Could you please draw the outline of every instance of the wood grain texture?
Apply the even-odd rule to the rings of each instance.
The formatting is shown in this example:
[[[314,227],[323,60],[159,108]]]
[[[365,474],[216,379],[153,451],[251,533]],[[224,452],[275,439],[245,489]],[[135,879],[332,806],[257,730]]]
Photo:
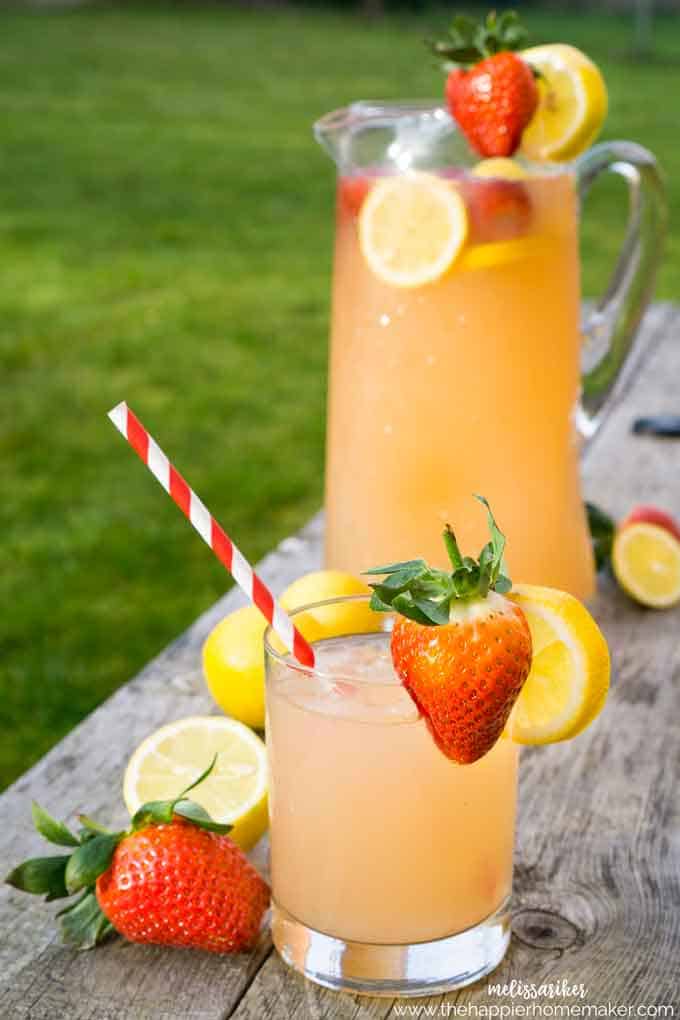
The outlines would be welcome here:
[[[523,751],[517,849],[514,933],[509,954],[491,979],[495,982],[582,982],[588,990],[586,1003],[634,1006],[672,1004],[680,1011],[680,641],[680,610],[657,614],[636,608],[606,581],[593,607],[613,650],[614,678],[609,704],[600,720],[573,743]],[[50,906],[4,887],[0,891],[0,1018],[15,1020],[214,1020],[218,1018],[294,1020],[386,1020],[399,1015],[392,1001],[337,995],[312,986],[285,968],[264,937],[256,954],[232,959],[111,943],[94,953],[78,954],[57,945]],[[0,855],[7,867],[40,848],[31,827],[27,801],[36,796],[61,817],[71,817],[83,807],[114,823],[124,818],[119,779],[127,757],[145,734],[167,720],[212,709],[200,676],[199,646],[216,619],[243,601],[232,591],[168,649],[74,731],[0,798]],[[586,495],[617,515],[642,500],[680,507],[680,443],[630,435],[631,420],[642,413],[680,412],[680,309],[657,305],[644,327],[650,342],[633,384],[588,449],[584,471]],[[290,538],[262,563],[262,575],[276,591],[320,562],[321,518],[317,517],[298,537]],[[456,994],[419,1002],[424,1007],[444,1003],[488,1005],[523,1001],[489,993],[486,981]],[[543,997],[543,1003],[567,1003],[569,999]]]

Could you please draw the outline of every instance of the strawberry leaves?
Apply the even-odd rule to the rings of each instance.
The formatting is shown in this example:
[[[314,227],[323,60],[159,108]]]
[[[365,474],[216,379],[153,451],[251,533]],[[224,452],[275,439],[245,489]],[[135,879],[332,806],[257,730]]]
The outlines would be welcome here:
[[[32,818],[36,829],[46,840],[57,845],[75,847],[79,846],[79,841],[64,824],[56,820],[34,800],[31,806]]]
[[[92,949],[115,930],[100,908],[94,890],[88,889],[73,903],[57,914],[64,943],[69,943],[81,950]]]
[[[425,626],[439,626],[449,624],[451,605],[457,601],[485,598],[491,589],[503,594],[511,589],[511,582],[504,572],[503,556],[505,548],[505,537],[498,527],[487,500],[481,496],[475,496],[486,509],[491,540],[482,549],[478,560],[461,554],[453,530],[447,524],[443,537],[452,568],[451,573],[429,567],[424,560],[419,559],[373,568],[363,573],[370,575],[382,575],[384,580],[369,583],[373,591],[370,603],[372,609],[379,612],[394,611]]]
[[[17,866],[5,879],[6,883],[21,891],[37,895],[45,895],[46,902],[69,896],[65,881],[65,873],[67,864],[70,859],[68,855],[29,859]]]
[[[526,45],[527,33],[516,11],[506,11],[499,15],[491,11],[481,23],[472,17],[460,14],[454,17],[446,39],[437,41],[426,40],[426,43],[437,57],[443,58],[443,70],[449,71],[456,67],[468,67],[499,52],[520,50]]]
[[[219,756],[215,754],[209,766],[187,787],[175,798],[171,800],[148,802],[140,807],[133,817],[132,822],[132,830],[136,831],[150,824],[169,824],[176,815],[181,817],[206,830],[226,835],[233,827],[228,824],[222,824],[214,821],[202,806],[186,798],[186,794],[203,782],[212,772]]]
[[[69,858],[65,873],[65,883],[69,895],[74,894],[87,887],[94,886],[98,877],[106,871],[110,865],[115,849],[124,833],[111,833],[109,834],[98,834],[82,843]]]
[[[597,572],[608,564],[611,558],[611,554],[616,527],[614,520],[599,507],[592,503],[586,502],[585,506]]]
[[[215,833],[228,833],[232,826],[215,822],[202,806],[186,798],[186,794],[206,779],[214,769],[217,759],[216,754],[209,766],[173,800],[148,802],[135,813],[129,830],[112,832],[84,814],[77,816],[81,826],[77,836],[62,822],[55,819],[37,803],[32,803],[32,816],[36,829],[48,842],[69,848],[71,852],[63,855],[30,859],[15,867],[4,881],[19,890],[36,895],[44,895],[47,901],[70,897],[80,892],[81,896],[58,914],[63,940],[81,949],[91,949],[114,930],[99,906],[96,893],[96,880],[110,868],[117,845],[131,833],[154,824],[170,824],[179,817],[192,824]]]

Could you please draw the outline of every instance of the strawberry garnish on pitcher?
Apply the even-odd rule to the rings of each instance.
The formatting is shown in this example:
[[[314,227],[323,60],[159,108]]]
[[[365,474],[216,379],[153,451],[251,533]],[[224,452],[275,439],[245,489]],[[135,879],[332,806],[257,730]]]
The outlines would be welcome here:
[[[373,584],[372,609],[396,612],[390,649],[395,670],[423,716],[438,747],[449,758],[460,764],[471,764],[486,754],[501,736],[517,698],[528,675],[532,659],[532,640],[526,617],[518,605],[504,596],[512,586],[502,567],[505,540],[485,499],[477,497],[487,508],[491,540],[483,547],[478,560],[461,554],[453,531],[447,526],[443,537],[452,567],[451,573],[430,567],[421,559],[375,568],[365,573],[385,575],[383,580]]]
[[[498,17],[492,11],[480,25],[472,18],[460,14],[454,20],[447,39],[429,43],[435,54],[444,60],[442,67],[448,74],[445,91],[450,112],[474,150],[484,157],[511,156],[519,147],[522,134],[535,112],[539,98],[533,69],[514,51],[525,45],[526,33],[515,12],[508,11]]]

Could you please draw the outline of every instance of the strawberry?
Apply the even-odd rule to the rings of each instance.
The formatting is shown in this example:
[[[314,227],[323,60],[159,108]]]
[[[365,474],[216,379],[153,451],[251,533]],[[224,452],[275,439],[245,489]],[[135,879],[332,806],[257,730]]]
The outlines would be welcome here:
[[[483,243],[507,240],[522,236],[528,232],[530,226],[532,211],[531,203],[527,189],[521,182],[501,179],[479,179],[469,178],[459,184],[466,202],[470,226],[470,240],[474,243]]]
[[[483,60],[468,70],[456,69],[450,72],[446,85],[446,96],[450,111],[473,148],[483,156],[511,156],[519,146],[524,129],[532,118],[538,102],[538,94],[533,74],[528,65],[513,52],[501,52]]]
[[[618,530],[623,530],[628,526],[635,523],[646,523],[655,525],[667,531],[680,542],[680,526],[674,518],[667,512],[652,505],[638,505],[632,509],[625,519],[618,525]]]
[[[453,569],[452,574],[429,567],[422,559],[373,569],[367,573],[387,575],[383,581],[373,584],[371,606],[378,611],[397,611],[390,644],[394,669],[420,711],[438,747],[450,759],[460,764],[471,764],[485,755],[499,738],[531,667],[532,645],[528,622],[519,606],[503,596],[512,584],[501,572],[505,541],[484,498],[477,497],[487,507],[491,540],[482,551],[478,560],[461,556],[453,533],[448,526],[443,536]]]
[[[371,187],[371,182],[369,178],[365,176],[344,176],[340,181],[338,198],[340,208],[354,218],[358,216],[362,205]]]
[[[84,949],[93,947],[114,930],[130,941],[202,949],[216,953],[238,952],[250,948],[257,941],[263,917],[269,903],[269,887],[226,834],[230,827],[214,822],[202,807],[185,796],[212,771],[214,761],[207,770],[174,800],[149,802],[136,811],[128,831],[110,832],[84,815],[79,816],[82,827],[78,837],[34,803],[32,813],[37,830],[49,841],[69,848],[69,854],[26,861],[11,872],[5,882],[28,893],[45,894],[47,901],[80,893],[80,897],[58,915],[64,940]]]
[[[472,147],[484,157],[511,156],[519,146],[522,134],[535,112],[539,98],[533,71],[529,65],[513,51],[525,43],[525,33],[514,12],[506,12],[498,18],[494,13],[489,14],[482,25],[465,16],[455,18],[447,40],[431,44],[435,54],[445,58],[444,68],[448,74],[445,89],[446,100],[452,115]]]

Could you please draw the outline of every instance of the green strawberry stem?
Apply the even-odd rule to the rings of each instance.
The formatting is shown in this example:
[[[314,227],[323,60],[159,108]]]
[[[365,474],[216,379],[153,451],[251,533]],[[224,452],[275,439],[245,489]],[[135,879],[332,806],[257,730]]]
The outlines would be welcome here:
[[[147,802],[135,813],[127,830],[112,832],[84,814],[78,816],[81,827],[77,837],[62,823],[54,819],[37,803],[32,803],[32,817],[37,830],[48,842],[69,848],[70,854],[30,859],[15,867],[5,879],[6,883],[21,891],[45,896],[46,901],[67,898],[81,892],[78,899],[57,914],[63,939],[81,949],[91,949],[115,930],[100,909],[95,890],[96,881],[110,866],[116,847],[128,835],[153,824],[168,824],[177,816],[201,828],[225,835],[233,827],[215,822],[201,805],[186,798],[186,794],[205,780],[214,769],[217,759],[216,754],[210,764],[197,779],[172,800]]]
[[[381,612],[396,611],[406,617],[427,626],[445,625],[449,623],[452,603],[485,599],[490,589],[503,594],[513,586],[505,571],[503,557],[505,546],[505,537],[498,527],[487,500],[481,496],[474,496],[486,509],[491,540],[481,550],[478,560],[461,554],[453,531],[448,523],[442,536],[453,569],[451,573],[432,568],[422,559],[401,562],[366,570],[365,575],[383,575],[383,581],[369,583],[373,591],[370,602],[371,609]]]
[[[470,67],[484,59],[500,52],[520,50],[526,46],[528,34],[515,11],[507,11],[499,15],[492,10],[481,23],[471,16],[460,14],[455,16],[449,29],[447,38],[443,40],[426,40],[426,44],[437,57],[443,58],[442,68],[447,72],[458,67]]]
[[[454,533],[449,524],[446,524],[443,536],[445,544],[454,572],[463,566],[463,558],[459,550]]]

